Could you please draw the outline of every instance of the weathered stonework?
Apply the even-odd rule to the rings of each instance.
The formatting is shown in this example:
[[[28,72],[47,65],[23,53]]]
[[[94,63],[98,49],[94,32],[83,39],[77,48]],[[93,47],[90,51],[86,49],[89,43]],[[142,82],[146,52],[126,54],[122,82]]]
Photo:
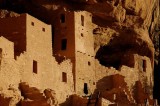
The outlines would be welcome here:
[[[94,92],[95,86],[95,65],[94,60],[95,62],[94,55],[94,42],[92,30],[94,26],[94,24],[92,24],[92,18],[91,14],[85,11],[74,12],[66,11],[65,9],[59,11],[56,18],[56,22],[54,26],[54,46],[53,53],[63,55],[70,59],[73,63],[73,71],[74,85],[76,93],[80,95],[83,95],[83,90],[84,84],[85,82],[90,89],[90,92]],[[63,40],[66,40],[66,44],[63,44]],[[64,49],[63,46],[66,46]]]
[[[14,85],[16,89],[17,88],[18,88],[20,82],[28,82],[29,85],[34,86],[35,86],[42,89],[42,90],[47,88],[56,89],[63,87],[67,88],[65,89],[67,90],[60,89],[55,93],[59,94],[57,97],[59,101],[59,103],[64,102],[66,97],[74,92],[73,87],[73,86],[72,63],[68,60],[64,60],[61,64],[58,64],[55,59],[52,55],[51,33],[51,27],[46,25],[43,23],[27,14],[23,14],[23,15],[14,20],[15,22],[19,20],[21,22],[24,18],[23,24],[12,29],[14,31],[11,31],[7,37],[13,42],[11,42],[7,40],[3,37],[1,37],[1,46],[2,50],[1,55],[2,53],[1,62],[1,82],[0,86],[5,90],[10,86],[8,85]],[[21,47],[25,43],[27,44],[22,47],[27,49],[18,55],[20,56],[14,56],[14,52],[13,43],[18,45],[17,46],[17,47]],[[18,29],[24,27],[26,27],[23,29],[25,29],[23,33],[16,36],[17,39],[21,36],[24,35],[24,40],[22,44],[21,45],[21,40],[16,40],[13,33],[11,32],[16,32],[23,31]],[[62,74],[64,71],[67,75],[67,82],[63,82],[62,79],[63,79]],[[6,22],[12,19],[8,18],[10,19],[1,20],[1,25],[5,24],[3,23],[10,24]],[[5,28],[7,31],[7,27],[3,28],[3,30],[1,26],[0,30],[1,33],[5,33]],[[40,36],[38,40],[36,36]],[[45,28],[45,31],[43,31],[43,28]],[[31,23],[34,22],[34,25]],[[35,69],[32,67],[36,67]],[[13,58],[16,57],[16,59]],[[15,49],[18,50],[20,49]]]
[[[151,20],[151,13],[154,12],[153,17],[158,17],[157,12],[159,8],[149,9],[148,15],[146,6],[152,2],[147,0],[146,4],[140,5],[141,1],[127,0],[123,1],[119,0],[88,0],[82,0],[77,3],[84,3],[88,4],[81,8],[82,11],[71,9],[69,4],[62,3],[66,8],[61,9],[61,7],[54,5],[43,5],[43,1],[38,2],[45,8],[50,10],[50,16],[47,12],[45,17],[49,16],[48,21],[52,26],[47,24],[28,14],[15,15],[14,13],[3,13],[0,19],[0,81],[0,106],[13,106],[17,105],[24,106],[55,106],[59,105],[70,106],[86,106],[92,102],[99,106],[117,105],[124,106],[149,105],[154,105],[153,97],[152,93],[153,89],[154,49],[152,39],[149,35],[154,33],[154,28],[157,22],[157,19]],[[152,5],[158,2],[154,0]],[[149,33],[147,29],[151,30]],[[34,13],[38,15],[40,13]],[[76,3],[77,1],[72,0]]]

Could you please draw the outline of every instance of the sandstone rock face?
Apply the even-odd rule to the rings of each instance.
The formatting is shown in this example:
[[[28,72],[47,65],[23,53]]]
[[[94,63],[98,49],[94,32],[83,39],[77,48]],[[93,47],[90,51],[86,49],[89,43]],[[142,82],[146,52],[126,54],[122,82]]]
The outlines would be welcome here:
[[[14,106],[18,104],[21,98],[21,95],[18,89],[16,89],[11,87],[7,90],[1,90],[0,93],[0,105],[3,106]]]
[[[44,90],[44,93],[41,93],[37,88],[33,87],[28,87],[30,86],[25,83],[20,83],[20,89],[21,93],[24,98],[24,99],[21,100],[20,105],[23,106],[58,106],[57,100],[56,99],[55,92],[53,90],[49,89]]]
[[[51,106],[58,106],[58,100],[57,102],[55,91],[54,91],[51,89],[46,89],[45,88],[44,93],[48,102]]]
[[[47,89],[42,92],[38,89],[35,87],[30,87],[26,82],[22,82],[21,84],[20,82],[19,89],[15,89],[15,88],[11,86],[8,90],[3,90],[3,88],[0,92],[0,106],[18,106],[16,105],[23,106],[58,106],[58,101],[57,101],[55,92],[51,89]]]
[[[0,18],[12,17],[16,17],[20,16],[20,15],[14,12],[12,12],[5,10],[0,10]]]
[[[19,16],[19,14],[14,13],[22,13],[27,12],[41,20],[49,24],[53,24],[56,18],[57,10],[63,8],[69,11],[85,10],[93,14],[93,24],[95,24],[93,31],[94,37],[94,46],[96,62],[95,66],[97,78],[96,84],[97,90],[100,90],[102,92],[101,97],[111,102],[116,105],[117,104],[122,106],[143,104],[146,99],[148,100],[150,105],[153,105],[152,89],[153,85],[153,68],[155,67],[155,71],[156,75],[158,75],[159,66],[159,37],[160,31],[159,4],[159,0],[16,0],[12,1],[6,0],[0,0],[0,7],[3,8],[12,10],[16,12],[14,12],[10,12],[6,10],[0,10],[0,18],[13,17]],[[56,106],[59,104],[55,92],[51,89],[47,89],[42,92],[38,89],[34,87],[31,87],[25,83],[20,83],[20,90],[10,89],[6,90],[1,90],[0,95],[0,105],[2,104],[5,106],[13,106],[19,104],[22,106]],[[72,100],[72,106],[86,106],[88,100],[75,95],[71,98]],[[56,66],[60,69],[66,70],[66,67]],[[160,95],[157,93],[155,97],[156,99],[160,99]],[[58,97],[60,98],[64,97],[62,92]],[[157,76],[155,79],[159,81],[159,76]],[[154,84],[159,88],[160,88],[159,84]],[[160,92],[157,88],[155,91]],[[58,58],[62,61],[64,59]],[[21,96],[19,92],[19,91],[21,91]],[[57,91],[62,91],[61,89]]]

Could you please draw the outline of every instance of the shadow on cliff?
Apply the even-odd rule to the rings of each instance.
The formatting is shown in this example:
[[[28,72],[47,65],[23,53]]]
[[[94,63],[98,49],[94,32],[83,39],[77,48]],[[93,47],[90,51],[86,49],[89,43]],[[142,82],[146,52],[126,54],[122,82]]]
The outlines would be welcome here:
[[[66,101],[58,105],[61,106],[73,106],[72,103],[73,95],[70,95],[67,99],[66,97]]]
[[[153,93],[154,99],[158,99],[158,104],[160,104],[160,83],[159,85],[160,79],[160,61],[159,63],[154,65],[154,86]]]
[[[108,67],[111,66],[116,68],[117,70],[121,65],[125,65],[127,64],[122,64],[122,60],[125,61],[125,58],[123,56],[128,52],[132,52],[134,54],[138,54],[142,56],[146,56],[150,58],[152,62],[153,58],[153,52],[151,48],[149,43],[147,43],[146,39],[138,38],[141,36],[137,34],[132,30],[127,29],[123,31],[125,32],[120,32],[122,33],[118,36],[117,36],[110,40],[110,41],[107,45],[103,46],[100,47],[96,54],[96,58],[99,60],[100,64],[101,64]]]
[[[97,90],[104,92],[102,91],[111,90],[112,89],[114,84],[113,83],[113,74],[112,76],[108,76],[101,78],[103,79],[98,80],[98,81],[96,86]]]

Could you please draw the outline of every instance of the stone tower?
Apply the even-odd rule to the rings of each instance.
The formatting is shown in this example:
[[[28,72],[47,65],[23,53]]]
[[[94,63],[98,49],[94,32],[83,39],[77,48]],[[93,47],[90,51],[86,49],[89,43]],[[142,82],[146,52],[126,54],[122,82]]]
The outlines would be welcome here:
[[[69,12],[71,11],[60,10],[60,11],[55,19],[53,30],[54,42],[53,46],[54,50],[54,54],[57,55],[65,56],[71,60],[73,64],[73,68],[74,84],[75,90],[77,94],[82,95],[84,94],[84,88],[87,88],[88,92],[89,93],[93,92],[93,91],[95,88],[95,65],[94,61],[95,57],[94,52],[94,47],[93,28],[94,24],[92,22],[92,17],[91,13],[84,11],[77,11]]]

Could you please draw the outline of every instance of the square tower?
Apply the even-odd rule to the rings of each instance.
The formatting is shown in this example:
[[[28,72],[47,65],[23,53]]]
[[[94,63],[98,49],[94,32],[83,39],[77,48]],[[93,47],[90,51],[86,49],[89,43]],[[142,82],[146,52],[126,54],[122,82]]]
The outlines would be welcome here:
[[[27,73],[37,74],[35,75],[40,76],[46,71],[47,72],[48,72],[52,70],[51,64],[52,52],[52,43],[51,38],[52,40],[51,26],[33,17],[28,14],[21,14],[20,16],[16,17],[0,18],[0,34],[2,35],[10,41],[14,43],[14,54],[12,53],[17,60],[18,60],[20,56],[22,56],[21,54],[25,54],[23,56],[26,56],[27,62],[23,64],[25,66],[24,70],[26,70],[25,73],[23,73],[25,77],[22,78],[26,81],[30,80],[27,78],[31,75]],[[1,52],[5,52],[5,48],[4,50]]]
[[[92,14],[88,12],[84,11],[73,11],[73,12],[62,10],[60,11],[59,11],[56,18],[55,19],[53,30],[55,32],[53,33],[54,39],[54,44],[53,46],[54,50],[54,54],[59,55],[65,56],[71,60],[73,64],[73,69],[74,85],[76,93],[82,95],[84,94],[84,88],[88,87],[87,88],[89,94],[90,93],[94,91],[95,87],[95,65],[94,61],[95,57],[94,50],[94,43],[93,32],[92,34],[94,24],[92,22]]]
[[[36,18],[28,14],[21,14],[20,16],[16,17],[14,17],[0,18],[0,34],[2,35],[9,40],[13,42],[15,46],[14,47],[15,56],[18,56],[25,51],[29,53],[30,53],[31,56],[34,57],[41,55],[41,56],[52,55],[52,44],[51,39],[52,39],[51,29],[51,25],[48,25],[42,22]]]

